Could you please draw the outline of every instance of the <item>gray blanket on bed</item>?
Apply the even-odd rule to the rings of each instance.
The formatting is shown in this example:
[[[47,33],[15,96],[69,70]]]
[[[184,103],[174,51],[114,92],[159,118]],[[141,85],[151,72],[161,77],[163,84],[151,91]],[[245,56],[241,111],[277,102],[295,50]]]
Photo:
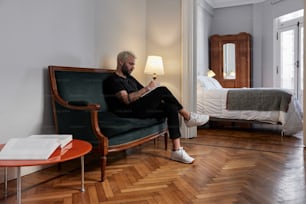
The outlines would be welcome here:
[[[291,98],[291,94],[283,90],[277,89],[258,89],[253,88],[249,89],[228,90],[227,99],[227,110],[245,110],[266,111],[282,111],[287,112]]]

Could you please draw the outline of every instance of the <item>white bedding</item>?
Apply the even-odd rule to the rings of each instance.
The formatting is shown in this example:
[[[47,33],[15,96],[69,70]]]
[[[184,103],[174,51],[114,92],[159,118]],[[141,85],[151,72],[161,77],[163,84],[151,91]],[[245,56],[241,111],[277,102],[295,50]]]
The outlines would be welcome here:
[[[226,105],[227,93],[229,89],[223,88],[221,86],[215,79],[202,76],[203,77],[198,77],[197,94],[197,112],[210,115],[212,117],[229,119],[250,120],[254,120],[274,124],[281,124],[282,128],[282,132],[286,135],[293,135],[301,131],[302,131],[303,125],[301,109],[299,105],[296,100],[292,97],[289,107],[288,112],[278,111],[234,111],[226,109]]]

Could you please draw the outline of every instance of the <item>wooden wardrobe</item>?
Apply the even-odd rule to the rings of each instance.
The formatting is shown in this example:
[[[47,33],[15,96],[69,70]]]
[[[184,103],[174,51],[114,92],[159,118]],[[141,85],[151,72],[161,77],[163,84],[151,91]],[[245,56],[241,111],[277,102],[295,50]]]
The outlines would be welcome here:
[[[212,35],[209,39],[210,47],[209,51],[210,55],[210,69],[214,71],[216,75],[215,77],[220,83],[224,88],[241,88],[246,87],[248,88],[252,86],[251,81],[251,34],[244,32],[238,34],[232,35]]]

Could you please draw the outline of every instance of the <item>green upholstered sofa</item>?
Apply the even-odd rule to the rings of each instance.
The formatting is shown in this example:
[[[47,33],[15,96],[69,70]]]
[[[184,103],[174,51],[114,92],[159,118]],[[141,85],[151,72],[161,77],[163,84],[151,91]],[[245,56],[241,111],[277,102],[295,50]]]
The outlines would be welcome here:
[[[149,119],[123,118],[119,117],[108,111],[103,92],[103,80],[115,71],[112,70],[75,67],[48,66],[52,102],[53,116],[55,124],[56,133],[61,134],[72,134],[74,139],[78,139],[85,140],[89,142],[98,149],[101,156],[101,181],[104,181],[105,175],[105,170],[107,162],[107,153],[125,150],[156,138],[160,136],[164,136],[165,142],[165,149],[167,149],[167,127],[165,119],[159,120],[153,118]]]

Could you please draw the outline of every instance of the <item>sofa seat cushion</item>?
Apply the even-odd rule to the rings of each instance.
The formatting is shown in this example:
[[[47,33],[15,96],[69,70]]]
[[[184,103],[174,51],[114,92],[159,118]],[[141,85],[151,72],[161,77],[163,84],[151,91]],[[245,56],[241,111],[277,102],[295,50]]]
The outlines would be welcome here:
[[[138,129],[131,131],[118,135],[109,138],[109,146],[113,146],[123,144],[127,144],[131,142],[133,143],[139,139],[140,139],[151,136],[152,135],[167,129],[167,127],[166,122],[161,122],[157,123],[148,127]]]
[[[137,130],[143,133],[143,135],[148,135],[146,132],[146,128],[149,128],[154,126],[155,125],[159,126],[161,124],[165,123],[165,119],[147,118],[149,119],[128,118],[119,117],[116,115],[110,112],[99,112],[99,126],[102,133],[109,138],[111,138],[119,135],[123,138],[126,133],[128,133],[133,130],[133,134],[136,134],[135,130]],[[116,139],[117,141],[117,136]]]

